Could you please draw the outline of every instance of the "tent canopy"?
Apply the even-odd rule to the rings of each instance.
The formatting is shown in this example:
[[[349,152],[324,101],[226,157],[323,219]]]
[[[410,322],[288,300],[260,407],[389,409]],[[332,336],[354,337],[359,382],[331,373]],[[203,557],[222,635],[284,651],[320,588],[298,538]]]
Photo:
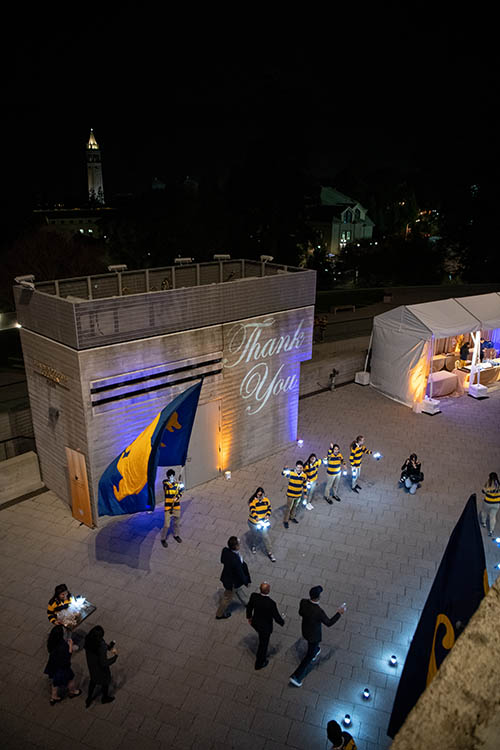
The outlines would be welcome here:
[[[466,333],[500,328],[500,294],[494,293],[453,299],[440,300],[421,304],[400,306],[374,318],[371,369],[371,384],[386,395],[410,406],[423,398],[427,382],[427,375],[433,348],[431,340],[451,337]]]
[[[467,332],[478,331],[482,326],[480,320],[454,299],[450,299],[398,307],[374,318],[374,325],[400,332],[404,331],[424,340],[429,340],[433,337],[438,338],[444,338]]]
[[[471,296],[460,298],[456,298],[456,301],[464,307],[477,318],[481,321],[481,329],[491,329],[500,328],[500,294],[496,293]]]

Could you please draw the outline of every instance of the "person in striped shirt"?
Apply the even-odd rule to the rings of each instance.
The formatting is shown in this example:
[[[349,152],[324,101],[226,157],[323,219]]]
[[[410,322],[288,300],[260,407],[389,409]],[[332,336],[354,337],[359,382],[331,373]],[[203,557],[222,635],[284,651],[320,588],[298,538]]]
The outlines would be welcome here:
[[[338,444],[330,443],[327,456],[325,460],[327,467],[327,478],[325,486],[325,491],[324,498],[330,505],[332,503],[331,494],[339,503],[341,499],[338,494],[338,489],[343,468],[346,469],[346,464]]]
[[[255,492],[248,501],[249,511],[248,523],[250,534],[251,552],[255,554],[260,540],[262,540],[264,546],[267,554],[271,561],[275,563],[276,559],[272,552],[269,534],[269,521],[271,514],[271,505],[269,499],[265,496],[263,487],[258,487]]]
[[[58,613],[68,608],[71,602],[72,597],[68,590],[68,589],[65,583],[55,586],[54,596],[50,600],[47,606],[47,616],[52,625],[60,624],[58,620]]]
[[[285,511],[283,525],[288,530],[290,520],[297,524],[299,523],[295,516],[297,508],[303,495],[304,495],[307,489],[306,485],[307,479],[304,469],[304,465],[302,461],[296,461],[295,471],[287,468],[283,469],[282,474],[288,477],[289,481],[287,489],[286,498],[287,507]]]
[[[166,478],[163,482],[164,498],[165,504],[164,508],[165,512],[164,521],[164,525],[161,534],[161,543],[164,548],[169,547],[166,540],[172,519],[173,519],[173,526],[174,540],[179,543],[183,541],[179,535],[180,525],[180,500],[182,493],[182,487],[180,483],[175,480],[175,470],[169,469],[166,474]]]
[[[351,445],[350,458],[349,458],[352,474],[351,487],[352,491],[358,493],[360,489],[362,489],[358,482],[360,476],[362,459],[364,454],[372,454],[372,450],[367,449],[364,444],[365,440],[364,436],[358,435]]]
[[[317,458],[316,454],[312,453],[309,457],[304,467],[304,471],[307,477],[306,494],[303,501],[307,510],[312,510],[313,508],[311,501],[314,495],[316,487],[318,475],[318,470],[321,465],[321,460]]]
[[[483,505],[480,514],[481,525],[486,528],[488,523],[488,535],[492,537],[495,527],[497,514],[500,507],[500,482],[497,473],[493,472],[489,474],[488,480],[482,490],[483,498]]]

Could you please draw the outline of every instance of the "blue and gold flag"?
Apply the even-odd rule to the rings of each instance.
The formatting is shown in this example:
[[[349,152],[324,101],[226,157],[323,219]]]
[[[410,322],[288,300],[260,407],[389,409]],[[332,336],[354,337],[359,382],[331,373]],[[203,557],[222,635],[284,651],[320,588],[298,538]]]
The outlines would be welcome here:
[[[413,637],[400,679],[387,732],[393,739],[420,696],[433,679],[446,656],[476,610],[489,588],[483,543],[477,515],[476,498],[474,493],[469,499],[462,514],[451,535]]]
[[[111,463],[102,475],[99,482],[98,503],[98,516],[128,514],[155,509],[154,487],[158,465],[167,466],[184,465],[199,398],[202,380],[181,394],[165,407],[128,447]]]

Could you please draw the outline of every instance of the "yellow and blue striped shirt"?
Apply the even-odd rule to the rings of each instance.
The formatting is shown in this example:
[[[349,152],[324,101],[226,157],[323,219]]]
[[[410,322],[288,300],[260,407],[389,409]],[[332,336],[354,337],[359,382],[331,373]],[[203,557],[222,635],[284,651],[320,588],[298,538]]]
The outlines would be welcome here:
[[[343,455],[339,452],[335,455],[332,449],[329,449],[327,457],[328,460],[327,465],[327,475],[338,475],[341,471],[341,465],[344,461]]]
[[[484,496],[484,501],[488,503],[500,503],[500,488],[496,489],[487,485],[481,490]]]
[[[71,602],[71,593],[68,597],[62,601],[55,597],[51,598],[48,604],[47,609],[47,615],[50,622],[55,625],[58,623],[58,618],[57,616],[60,611],[67,609]]]
[[[322,462],[318,458],[314,463],[308,464],[304,467],[304,471],[309,482],[313,482],[317,480],[318,474],[318,469]]]
[[[178,482],[170,482],[167,480],[163,480],[163,485],[165,501],[165,511],[174,512],[172,511],[180,510],[180,499],[181,491]]]
[[[356,447],[351,447],[350,457],[349,459],[351,466],[355,467],[359,467],[361,465],[363,454],[372,454],[372,451],[368,449],[363,445],[356,444]]]
[[[269,499],[265,497],[260,498],[254,497],[249,505],[249,520],[252,524],[256,524],[260,521],[267,519],[271,513],[271,505]]]
[[[307,475],[303,472],[298,473],[296,470],[291,470],[289,477],[289,482],[287,490],[287,496],[293,498],[299,498],[306,490]]]

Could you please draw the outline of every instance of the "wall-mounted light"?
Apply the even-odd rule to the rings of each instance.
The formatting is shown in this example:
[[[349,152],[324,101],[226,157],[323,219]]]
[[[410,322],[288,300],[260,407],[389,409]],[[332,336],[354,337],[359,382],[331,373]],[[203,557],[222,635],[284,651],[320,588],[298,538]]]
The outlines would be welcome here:
[[[389,665],[392,667],[396,667],[398,662],[397,663],[397,659],[396,655],[391,655],[390,659],[389,660]]]

